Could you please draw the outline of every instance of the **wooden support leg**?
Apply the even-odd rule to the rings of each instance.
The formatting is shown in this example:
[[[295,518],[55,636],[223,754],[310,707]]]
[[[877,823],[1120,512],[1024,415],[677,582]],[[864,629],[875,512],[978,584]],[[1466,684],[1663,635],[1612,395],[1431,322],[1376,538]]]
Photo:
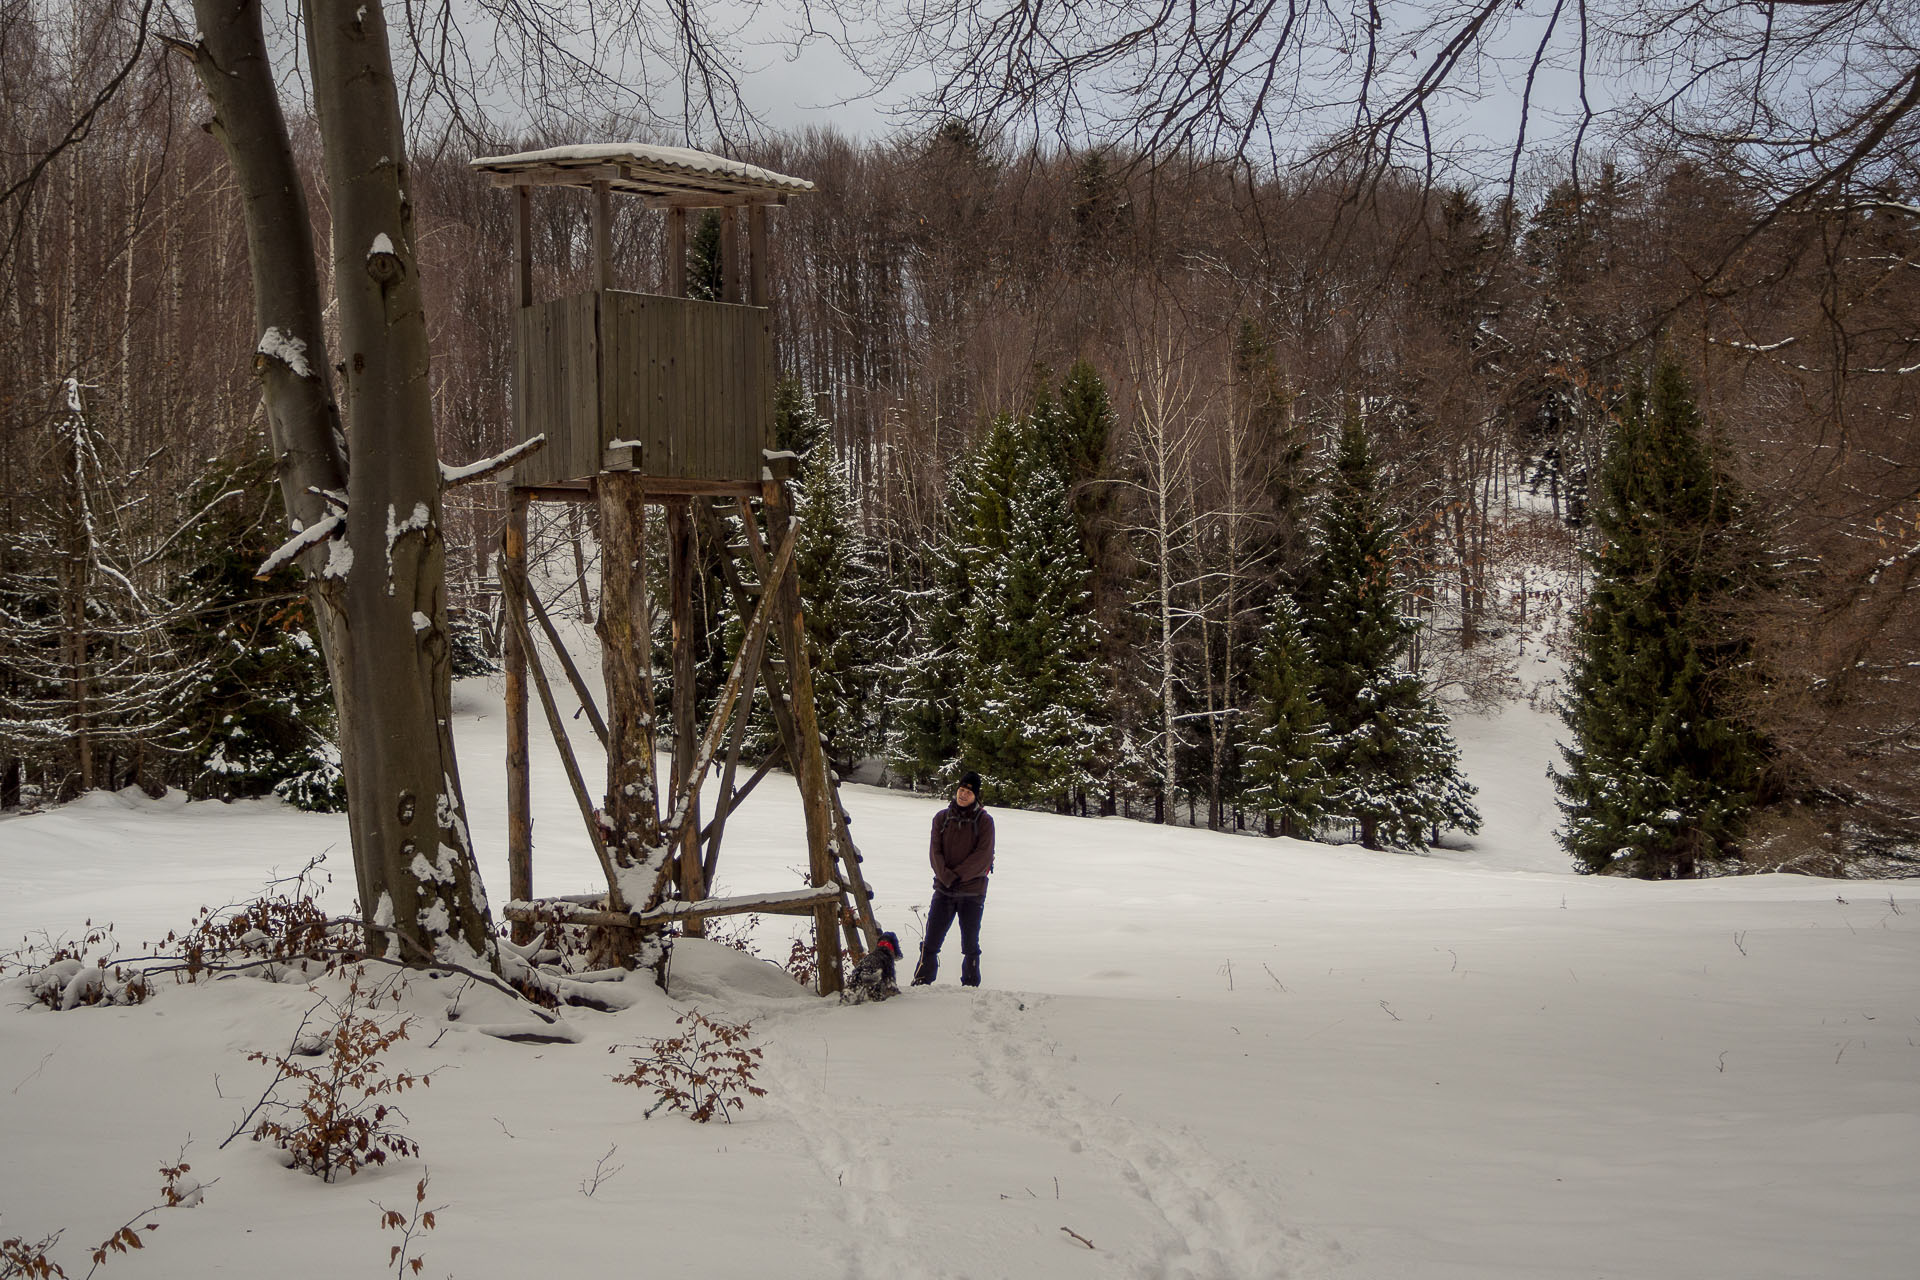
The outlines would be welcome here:
[[[608,903],[611,909],[624,910],[629,905],[623,901],[613,855],[606,846],[591,799],[570,744],[565,725],[538,653],[533,649],[530,634],[527,629],[523,603],[515,603],[508,613],[510,623],[517,632],[527,668],[530,673],[586,829],[609,883]],[[524,580],[510,578],[503,581],[503,593],[509,596],[521,595],[525,588]]]
[[[603,542],[601,607],[597,627],[601,639],[609,739],[605,813],[612,832],[612,855],[623,870],[648,863],[661,852],[659,801],[655,762],[655,708],[646,574],[646,499],[637,476],[615,472],[599,475],[596,485]],[[610,936],[609,947],[626,941]],[[645,897],[636,885],[634,897]],[[643,900],[624,905],[642,906]]]
[[[787,575],[778,585],[774,618],[787,668],[792,728],[788,751],[799,784],[808,838],[810,880],[815,887],[835,883],[834,826],[827,768],[811,697],[811,679],[797,575]],[[820,989],[822,995],[838,992],[844,984],[838,907],[823,907],[816,911],[816,943]],[[786,485],[775,482],[765,487],[763,501],[770,537],[784,537],[796,515]],[[803,688],[809,696],[798,696]]]
[[[526,649],[521,638],[526,634],[525,616],[510,616],[506,620],[504,639],[507,797],[508,826],[507,837],[510,895],[515,901],[532,899],[530,778],[528,761],[529,731]],[[513,490],[502,540],[499,574],[502,581],[525,581],[526,533],[528,500],[523,491]],[[511,935],[514,942],[523,946],[533,941],[534,927],[530,922],[514,921]],[[523,607],[521,592],[502,589],[502,611],[518,611]]]
[[[849,831],[847,819],[839,800],[837,786],[827,769],[822,752],[820,767],[830,828],[829,846],[840,863],[839,877],[852,904],[851,919],[843,917],[851,954],[857,959],[866,950],[879,944],[879,929],[860,865],[862,860]],[[817,725],[809,667],[789,668],[786,680],[770,664],[762,675],[769,699],[789,752],[800,739],[799,725],[803,719]],[[767,571],[766,549],[760,543],[750,507],[743,499],[740,507],[747,526],[748,548],[764,578]],[[784,494],[784,486],[769,486],[768,490]],[[819,748],[818,732],[811,735],[815,748]],[[797,594],[792,606],[798,610]],[[730,582],[738,593],[738,582]]]
[[[766,499],[771,529],[784,532],[781,554],[772,558],[761,540],[751,506],[741,504],[749,552],[762,583],[776,584],[774,592],[762,594],[761,604],[773,603],[785,650],[799,658],[783,672],[770,653],[760,655],[761,678],[789,760],[809,761],[793,765],[807,817],[811,871],[815,883],[842,886],[849,905],[837,904],[832,911],[816,910],[816,939],[821,959],[823,995],[837,989],[843,929],[848,951],[856,957],[878,943],[879,932],[844,813],[820,743],[804,642],[804,618],[800,615],[797,587],[790,598],[785,594],[794,581],[781,573],[792,542],[791,507],[782,486],[768,485]],[[743,618],[755,611],[755,604],[731,558],[720,563]],[[749,790],[771,763],[770,759],[741,792]],[[739,797],[722,796],[727,808]]]
[[[672,688],[673,762],[670,792],[686,806],[686,813],[667,816],[679,834],[676,877],[683,898],[692,901],[706,897],[699,843],[699,792],[689,781],[693,776],[696,747],[696,678],[692,608],[692,582],[697,569],[689,500],[683,497],[667,501],[666,518],[671,608],[673,684]],[[704,936],[704,923],[696,918],[684,926],[690,936]]]

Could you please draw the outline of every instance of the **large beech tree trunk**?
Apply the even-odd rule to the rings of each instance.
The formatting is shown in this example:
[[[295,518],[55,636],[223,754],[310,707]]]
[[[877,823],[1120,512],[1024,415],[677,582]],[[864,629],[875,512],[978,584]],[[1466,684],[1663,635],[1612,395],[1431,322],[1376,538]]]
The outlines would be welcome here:
[[[417,272],[398,99],[381,5],[348,0],[307,0],[306,25],[331,206],[346,429],[334,398],[311,223],[267,54],[258,0],[193,0],[200,38],[185,46],[215,112],[213,126],[242,189],[261,353],[257,361],[285,506],[295,531],[344,514],[340,527],[302,556],[338,711],[357,882],[370,948],[417,965],[439,960],[492,965],[491,927],[466,825],[450,725],[450,674],[438,466],[429,395],[427,331]]]

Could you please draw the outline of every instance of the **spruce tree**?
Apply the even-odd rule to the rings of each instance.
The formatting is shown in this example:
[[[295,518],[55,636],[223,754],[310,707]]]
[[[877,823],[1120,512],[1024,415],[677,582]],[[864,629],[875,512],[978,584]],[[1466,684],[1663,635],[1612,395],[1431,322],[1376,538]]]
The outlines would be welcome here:
[[[1046,450],[1030,422],[1003,415],[995,419],[971,455],[968,469],[969,479],[963,535],[968,554],[989,557],[1005,555],[1011,540],[1016,494],[1024,477],[1033,470],[1038,456]]]
[[[724,260],[721,243],[722,223],[717,210],[706,210],[697,222],[689,239],[687,273],[687,296],[694,300],[719,301],[725,297]]]
[[[1746,659],[1746,646],[1716,634],[1715,614],[1758,577],[1754,540],[1744,524],[1735,487],[1718,467],[1683,372],[1668,360],[1659,365],[1649,386],[1634,390],[1617,416],[1591,510],[1600,545],[1590,556],[1593,582],[1562,712],[1573,739],[1563,746],[1566,767],[1553,773],[1565,819],[1561,840],[1582,872],[1615,871],[1650,878],[1693,876],[1708,862],[1734,854],[1744,819],[1760,797],[1765,753],[1760,736],[1722,706],[1725,686]]]
[[[1478,789],[1461,772],[1460,751],[1445,714],[1430,697],[1423,698],[1405,721],[1413,804],[1406,806],[1395,829],[1404,833],[1403,842],[1418,848],[1426,843],[1417,834],[1430,834],[1435,840],[1444,829],[1478,832],[1482,821],[1474,801]],[[1419,832],[1410,830],[1417,824]]]
[[[905,602],[904,610],[912,624],[907,657],[897,675],[897,690],[887,708],[892,727],[888,753],[896,767],[914,783],[923,785],[947,776],[960,754],[961,713],[959,691],[966,678],[966,631],[974,587],[969,554],[970,522],[977,471],[970,458],[961,458],[950,475],[943,527],[925,548],[922,580],[927,584]]]
[[[945,777],[961,756],[963,716],[961,685],[971,678],[968,666],[977,658],[970,635],[980,592],[979,566],[993,564],[1005,556],[1011,534],[1014,499],[1028,444],[1014,418],[995,418],[981,442],[957,460],[950,476],[944,526],[927,553],[929,585],[912,606],[918,620],[911,657],[901,675],[900,692],[891,708],[896,729],[891,754],[897,766],[917,783]]]
[[[308,629],[307,605],[296,568],[285,565],[263,581],[256,577],[259,565],[275,550],[277,504],[271,461],[262,456],[217,465],[191,495],[190,506],[207,513],[175,546],[179,574],[173,597],[196,611],[175,628],[175,647],[203,672],[180,705],[178,741],[186,760],[184,783],[191,794],[205,798],[232,799],[277,794],[303,810],[343,811],[347,801],[334,739],[334,708],[324,660]]]
[[[452,678],[467,679],[499,674],[501,668],[495,656],[483,616],[471,608],[449,606],[448,617],[449,657]]]
[[[1103,780],[1101,809],[1108,814],[1117,811],[1120,792],[1127,779],[1144,777],[1149,769],[1138,747],[1140,740],[1136,727],[1146,718],[1148,701],[1141,669],[1141,648],[1145,639],[1142,614],[1133,605],[1139,589],[1138,567],[1123,524],[1122,487],[1117,471],[1118,422],[1103,381],[1091,362],[1078,360],[1058,389],[1054,427],[1056,448],[1090,572],[1088,583],[1091,611],[1100,639],[1102,753],[1098,768]]]
[[[1426,848],[1430,832],[1446,825],[1476,831],[1480,821],[1471,801],[1476,790],[1459,775],[1457,747],[1420,676],[1402,668],[1420,624],[1406,613],[1393,562],[1398,534],[1378,494],[1376,473],[1365,431],[1356,413],[1344,425],[1326,495],[1315,528],[1316,546],[1306,594],[1305,638],[1316,659],[1316,693],[1327,716],[1329,735],[1326,769],[1333,782],[1327,811],[1356,822],[1364,846]]]
[[[828,760],[837,771],[846,772],[875,748],[877,661],[871,642],[875,586],[870,577],[870,562],[855,524],[852,497],[830,441],[822,439],[807,455],[796,500],[800,519],[793,564],[803,605],[817,717]]]
[[[911,605],[918,633],[891,709],[894,723],[892,758],[918,782],[944,776],[962,758],[992,778],[998,795],[1014,804],[1061,803],[1089,786],[1106,741],[1102,687],[1094,674],[1100,663],[1100,630],[1092,615],[1088,592],[1091,570],[1053,450],[1058,439],[1043,425],[1054,411],[1044,400],[1034,418],[996,418],[977,446],[956,465],[950,485],[946,528],[929,552],[931,588]]]
[[[969,664],[963,690],[963,756],[995,782],[996,794],[1015,804],[1061,803],[1089,785],[1103,735],[1099,722],[1100,688],[1094,673],[1099,641],[1088,604],[1086,563],[1060,477],[1044,451],[1029,452],[1013,501],[1007,548],[1003,553],[975,566],[977,584],[968,634]]]
[[[1246,726],[1245,801],[1276,825],[1281,836],[1308,838],[1324,814],[1330,784],[1324,761],[1328,745],[1325,716],[1312,692],[1314,662],[1301,634],[1299,611],[1291,598],[1283,594],[1276,599],[1269,622],[1261,636],[1250,675],[1250,703]]]
[[[797,378],[786,376],[776,383],[774,395],[774,449],[803,456],[831,435],[829,424],[816,410],[812,396]]]

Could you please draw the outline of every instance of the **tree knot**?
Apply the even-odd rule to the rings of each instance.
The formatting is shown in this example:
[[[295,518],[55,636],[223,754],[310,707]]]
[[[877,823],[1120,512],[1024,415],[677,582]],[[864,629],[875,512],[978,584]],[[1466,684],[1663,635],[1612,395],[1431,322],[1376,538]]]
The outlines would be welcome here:
[[[366,269],[372,279],[383,286],[391,283],[404,275],[405,265],[395,250],[393,243],[385,233],[379,233],[375,238],[367,254]]]

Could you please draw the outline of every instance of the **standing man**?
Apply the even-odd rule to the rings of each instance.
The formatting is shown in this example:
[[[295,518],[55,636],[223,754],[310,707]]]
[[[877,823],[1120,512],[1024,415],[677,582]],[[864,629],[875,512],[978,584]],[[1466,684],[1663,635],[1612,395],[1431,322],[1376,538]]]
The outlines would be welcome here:
[[[980,928],[989,876],[993,869],[995,836],[993,819],[979,802],[980,774],[970,771],[963,774],[954,791],[952,803],[933,817],[929,858],[934,876],[934,890],[921,954],[912,985],[932,984],[937,975],[938,957],[949,928],[957,917],[960,924],[963,960],[961,980],[963,986],[980,986],[979,949]]]

